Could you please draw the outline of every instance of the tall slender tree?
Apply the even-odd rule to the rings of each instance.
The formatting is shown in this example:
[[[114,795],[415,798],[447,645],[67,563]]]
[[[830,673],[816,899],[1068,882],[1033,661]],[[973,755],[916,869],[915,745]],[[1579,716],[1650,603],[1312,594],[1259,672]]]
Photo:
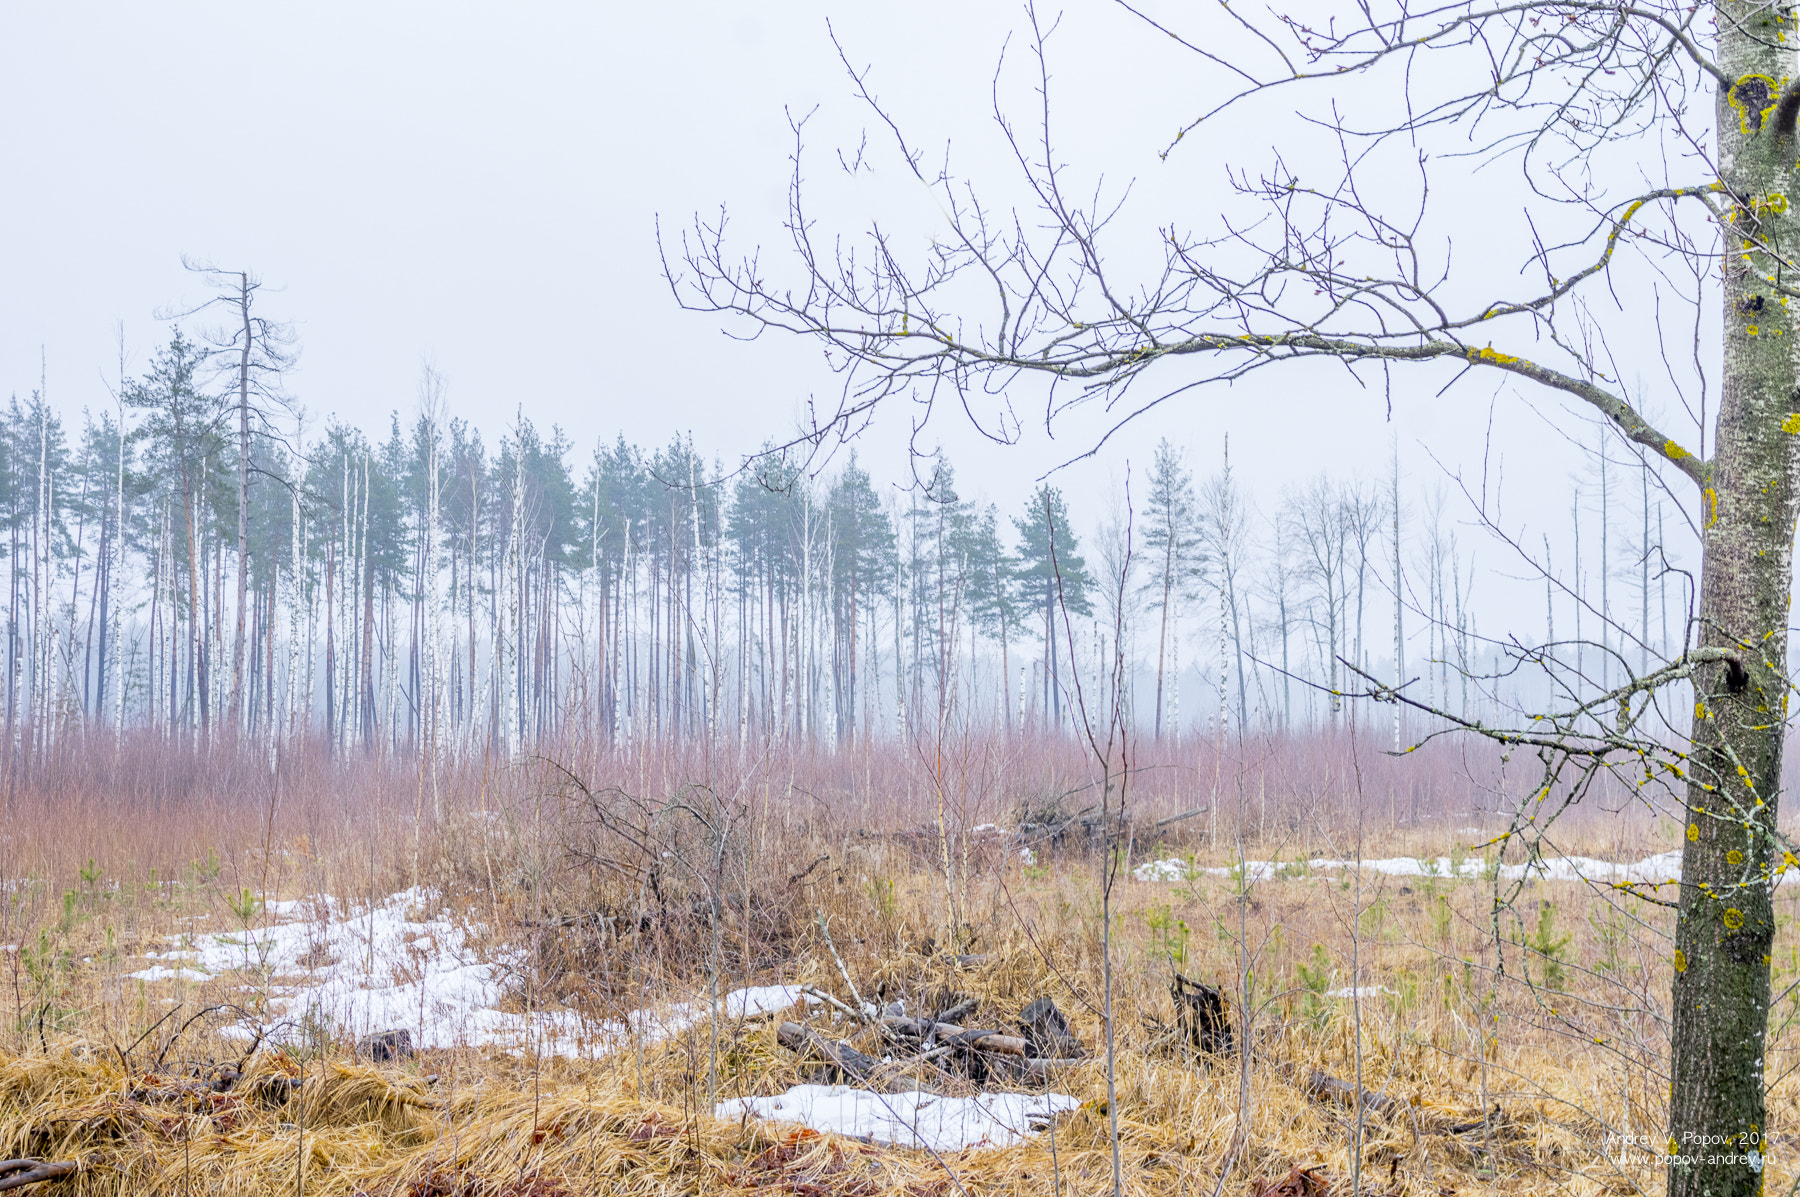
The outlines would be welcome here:
[[[184,258],[183,266],[202,277],[217,293],[203,303],[173,312],[172,318],[183,319],[211,310],[226,314],[226,320],[206,331],[207,357],[213,381],[226,384],[215,419],[232,418],[236,426],[236,605],[226,726],[236,732],[242,719],[250,553],[249,528],[254,439],[277,437],[275,418],[290,409],[281,381],[295,359],[293,330],[289,324],[271,319],[255,310],[264,281],[249,270],[226,270]]]
[[[208,658],[203,650],[201,621],[200,540],[208,463],[219,452],[221,401],[200,386],[206,354],[176,328],[167,346],[158,352],[144,378],[125,387],[124,404],[143,413],[135,433],[148,442],[151,462],[173,486],[180,515],[180,537],[176,545],[187,576],[184,646],[186,682],[178,717],[207,735],[210,725]]]
[[[1145,559],[1152,572],[1141,585],[1159,619],[1158,632],[1153,733],[1159,741],[1164,734],[1165,664],[1170,646],[1171,628],[1178,637],[1180,605],[1194,598],[1206,564],[1191,471],[1186,467],[1182,453],[1165,437],[1158,442],[1146,481],[1141,528]]]
[[[1022,588],[1041,619],[1043,634],[1042,678],[1044,707],[1052,727],[1061,727],[1063,689],[1059,643],[1065,632],[1058,619],[1059,610],[1086,617],[1092,614],[1090,595],[1093,583],[1079,550],[1079,540],[1071,525],[1067,505],[1060,490],[1046,483],[1036,489],[1025,511],[1013,520],[1019,539],[1017,551],[1018,573]]]

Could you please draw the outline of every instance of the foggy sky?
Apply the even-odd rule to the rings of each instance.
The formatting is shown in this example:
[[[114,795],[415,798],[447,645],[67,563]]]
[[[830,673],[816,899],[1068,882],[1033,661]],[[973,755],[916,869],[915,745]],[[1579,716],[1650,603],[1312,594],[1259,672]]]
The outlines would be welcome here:
[[[492,444],[516,411],[571,434],[578,475],[596,437],[657,446],[683,431],[730,464],[767,438],[788,435],[807,396],[832,401],[838,385],[810,343],[729,340],[716,319],[679,311],[662,279],[653,235],[728,204],[736,246],[779,254],[792,116],[810,113],[811,173],[821,175],[867,125],[825,30],[828,14],[852,58],[923,145],[980,160],[991,147],[990,81],[1020,12],[1008,5],[841,6],[789,0],[765,5],[174,4],[12,4],[0,9],[0,225],[0,397],[37,388],[42,350],[49,399],[68,416],[109,405],[121,322],[132,373],[169,331],[152,313],[206,295],[179,256],[262,273],[266,314],[294,321],[303,354],[288,386],[314,416],[337,415],[383,437],[389,412],[413,413],[422,363],[447,377],[450,413],[476,421]],[[1128,470],[1142,470],[1159,435],[1190,447],[1197,475],[1213,470],[1228,431],[1235,462],[1265,511],[1288,485],[1318,473],[1379,477],[1398,443],[1412,501],[1447,470],[1506,479],[1508,521],[1564,541],[1572,475],[1587,467],[1547,422],[1562,405],[1485,382],[1434,399],[1443,377],[1398,380],[1390,421],[1387,396],[1317,372],[1275,374],[1159,407],[1099,456],[1058,476],[1081,520],[1095,519]],[[1155,155],[1193,111],[1200,64],[1173,56],[1119,8],[1087,0],[1070,5],[1053,48],[1058,121],[1081,177],[1139,182],[1133,210],[1148,229],[1184,204],[1202,216],[1217,158]],[[1022,393],[1026,443],[992,447],[945,411],[923,437],[947,446],[964,486],[1015,510],[1036,476],[1087,446],[1102,424],[1077,420],[1044,434],[1040,397]],[[903,480],[909,413],[895,406],[859,448],[882,481]],[[888,170],[843,202],[924,211],[917,185]],[[1484,632],[1511,616],[1501,585],[1516,563],[1485,547]],[[859,212],[829,214],[854,229]],[[1016,35],[1007,66],[1023,66]]]

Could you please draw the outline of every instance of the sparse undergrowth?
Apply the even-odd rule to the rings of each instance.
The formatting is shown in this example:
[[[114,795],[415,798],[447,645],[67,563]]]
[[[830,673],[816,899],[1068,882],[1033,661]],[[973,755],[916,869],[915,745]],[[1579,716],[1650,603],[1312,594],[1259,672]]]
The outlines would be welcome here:
[[[496,965],[502,1012],[597,1025],[752,984],[812,985],[845,1001],[978,999],[977,1021],[1008,1029],[1034,998],[1053,997],[1085,1044],[1100,1044],[1099,854],[1084,841],[1019,843],[1020,812],[1045,810],[1046,778],[999,779],[937,820],[931,803],[891,804],[880,821],[764,762],[711,785],[535,766],[445,776],[436,819],[403,774],[368,770],[404,796],[334,824],[346,782],[320,771],[311,803],[248,804],[158,829],[129,857],[130,827],[15,817],[1,851],[9,1015],[0,1034],[0,1154],[81,1160],[83,1172],[52,1184],[63,1193],[569,1194],[591,1192],[1098,1193],[1112,1185],[1105,1080],[1097,1055],[1053,1077],[1081,1106],[1021,1146],[942,1157],[710,1115],[728,1098],[776,1094],[808,1077],[807,1065],[775,1043],[781,1015],[697,1020],[674,1036],[591,1037],[561,1056],[547,1037],[507,1047],[472,1034],[378,1066],[355,1058],[357,1027],[338,1010],[283,1008],[297,980],[359,963],[327,935],[277,972],[258,946],[272,926],[314,916],[282,903],[327,894],[346,926],[416,886],[417,918],[455,927],[461,951]],[[1223,1166],[1227,1193],[1310,1164],[1347,1186],[1359,1112],[1307,1079],[1320,1072],[1385,1099],[1362,1112],[1361,1187],[1379,1193],[1660,1191],[1665,995],[1667,926],[1654,907],[1620,908],[1578,882],[1540,880],[1500,911],[1475,814],[1365,828],[1365,857],[1451,858],[1405,878],[1304,863],[1349,856],[1343,806],[1295,787],[1240,819],[1232,810],[1136,846],[1133,860],[1174,856],[1191,865],[1175,880],[1123,882],[1115,897],[1119,1124],[1129,1189],[1149,1193],[1213,1192]],[[1239,1039],[1251,1045],[1249,1125],[1238,1149],[1240,1060],[1184,1047],[1168,990],[1175,971],[1223,989]],[[1670,847],[1674,830],[1628,819],[1580,824],[1570,843],[1594,855],[1633,860]],[[1789,1141],[1800,1089],[1782,1065],[1800,1010],[1790,997],[1771,1026],[1773,1143]],[[880,1057],[880,1036],[814,1005],[809,1024]],[[222,938],[242,960],[197,972],[182,950]],[[254,1052],[227,1031],[243,1024],[272,1027],[281,1044]],[[1774,955],[1778,988],[1800,971],[1786,924]],[[424,970],[434,946],[421,939],[384,968]],[[1785,1152],[1773,1151],[1770,1184],[1787,1185]],[[947,1094],[968,1080],[930,1077]]]

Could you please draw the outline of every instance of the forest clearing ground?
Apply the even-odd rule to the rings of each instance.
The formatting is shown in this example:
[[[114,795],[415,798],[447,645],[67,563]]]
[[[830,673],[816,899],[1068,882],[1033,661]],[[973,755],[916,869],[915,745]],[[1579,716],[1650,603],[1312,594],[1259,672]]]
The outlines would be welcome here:
[[[838,817],[748,819],[731,840],[714,911],[708,872],[662,863],[661,851],[700,852],[698,839],[651,852],[658,876],[630,867],[605,828],[515,796],[482,810],[463,792],[426,833],[388,809],[379,825],[331,835],[251,809],[130,854],[131,825],[89,836],[120,854],[78,860],[44,822],[9,824],[0,1042],[0,1153],[83,1161],[82,1174],[49,1183],[68,1193],[459,1193],[1030,1193],[1109,1192],[1112,1167],[1102,1045],[1101,852],[1040,841],[1022,853],[1006,822],[964,812],[939,835],[928,818],[885,832]],[[1668,927],[1651,914],[1635,922],[1593,888],[1558,871],[1528,878],[1496,929],[1495,884],[1523,862],[1481,847],[1505,822],[1451,811],[1433,822],[1364,821],[1364,868],[1324,863],[1355,857],[1356,827],[1337,816],[1244,835],[1231,820],[1194,820],[1181,836],[1137,845],[1113,892],[1119,1135],[1128,1192],[1211,1193],[1228,1161],[1225,1193],[1314,1164],[1347,1193],[1357,1113],[1315,1097],[1295,1078],[1319,1071],[1368,1089],[1401,1105],[1364,1114],[1362,1187],[1381,1194],[1661,1192]],[[944,1096],[1068,1094],[1072,1108],[1006,1146],[926,1152],[748,1117],[815,1076],[774,1038],[780,1021],[795,1018],[878,1057],[892,1047],[819,1002],[791,1003],[803,985],[852,1002],[833,949],[865,1001],[940,1006],[955,994],[980,999],[974,1022],[1008,1031],[1034,998],[1052,997],[1091,1054],[1043,1087],[936,1078]],[[1252,1011],[1249,1134],[1234,1157],[1241,1062],[1170,1043],[1172,971],[1223,988],[1241,1036],[1246,982]],[[1770,1188],[1791,1184],[1800,1086],[1791,1075],[1800,1005],[1790,994],[1770,1024]],[[1626,866],[1656,859],[1678,843],[1676,827],[1623,816],[1572,823],[1559,843],[1567,854]],[[1796,887],[1780,887],[1775,992],[1800,977]],[[406,1028],[418,1051],[381,1064],[355,1058],[358,1037]],[[244,1072],[225,1093],[205,1084],[225,1064]],[[271,1028],[253,1056],[247,1029]],[[741,995],[712,1016],[715,992]]]

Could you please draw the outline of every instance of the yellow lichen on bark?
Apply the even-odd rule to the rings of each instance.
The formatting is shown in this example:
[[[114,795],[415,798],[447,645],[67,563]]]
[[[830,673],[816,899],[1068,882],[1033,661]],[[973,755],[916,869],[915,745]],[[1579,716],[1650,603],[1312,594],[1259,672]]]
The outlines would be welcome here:
[[[1748,137],[1760,131],[1769,113],[1773,111],[1779,101],[1781,83],[1767,74],[1751,73],[1740,77],[1727,93],[1728,102],[1738,112],[1742,134]],[[1756,83],[1761,83],[1768,103],[1754,110],[1746,106],[1743,98],[1746,93],[1754,94]]]

